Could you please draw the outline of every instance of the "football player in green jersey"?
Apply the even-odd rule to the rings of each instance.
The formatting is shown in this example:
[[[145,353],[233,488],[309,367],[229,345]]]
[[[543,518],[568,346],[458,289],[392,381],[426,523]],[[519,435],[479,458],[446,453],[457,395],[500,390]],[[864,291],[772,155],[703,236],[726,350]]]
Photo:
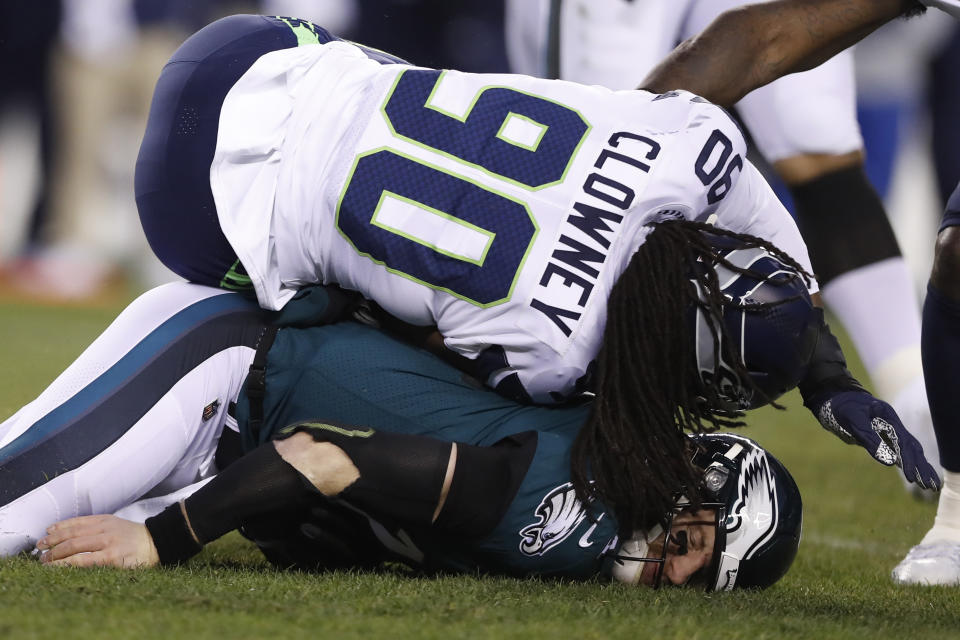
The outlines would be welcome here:
[[[801,497],[790,475],[774,457],[746,438],[723,434],[692,436],[688,446],[703,497],[695,504],[676,486],[673,506],[647,530],[623,531],[613,513],[598,503],[582,504],[570,480],[570,447],[590,410],[589,404],[560,408],[522,406],[503,398],[431,354],[362,324],[346,322],[320,327],[279,329],[262,362],[265,384],[258,390],[255,365],[234,408],[239,434],[227,430],[223,438],[238,437],[248,453],[229,464],[207,484],[140,524],[113,516],[86,516],[58,523],[37,543],[47,563],[85,566],[103,564],[126,566],[178,563],[197,552],[203,544],[236,527],[243,527],[276,563],[309,568],[368,566],[388,558],[432,570],[582,578],[604,576],[634,584],[693,584],[711,589],[769,586],[785,573],[797,552],[801,522]],[[120,509],[120,516],[157,510],[157,499],[148,506]]]

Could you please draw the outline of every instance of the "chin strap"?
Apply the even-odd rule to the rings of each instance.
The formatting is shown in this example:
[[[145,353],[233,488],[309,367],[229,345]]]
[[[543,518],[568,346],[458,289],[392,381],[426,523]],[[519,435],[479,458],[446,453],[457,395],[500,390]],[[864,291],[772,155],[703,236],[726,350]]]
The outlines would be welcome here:
[[[640,530],[635,531],[632,537],[621,544],[618,549],[609,556],[613,561],[610,572],[611,577],[618,582],[635,585],[639,583],[644,566],[649,563],[662,563],[662,558],[658,560],[647,557],[651,543],[657,539],[664,531],[662,524],[657,524],[647,532]]]

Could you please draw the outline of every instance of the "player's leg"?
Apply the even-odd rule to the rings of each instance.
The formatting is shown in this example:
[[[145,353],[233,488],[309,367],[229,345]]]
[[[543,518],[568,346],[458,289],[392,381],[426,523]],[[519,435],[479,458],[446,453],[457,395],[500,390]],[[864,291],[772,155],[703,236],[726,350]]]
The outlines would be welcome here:
[[[827,307],[836,315],[851,337],[878,396],[890,402],[913,435],[921,442],[927,458],[936,466],[938,458],[936,442],[927,401],[920,356],[920,311],[910,271],[900,251],[880,198],[867,180],[861,163],[857,161],[848,167],[828,172],[808,181],[792,185],[799,225],[807,242]]]
[[[504,21],[506,50],[511,72],[534,76],[545,77],[546,52],[545,47],[549,6],[547,0],[506,0]]]
[[[51,523],[72,516],[112,512],[155,489],[167,493],[212,472],[212,458],[229,403],[237,397],[263,326],[263,315],[253,302],[238,295],[184,283],[173,283],[151,291],[132,303],[108,329],[35,400],[0,426],[0,556],[28,549]]]
[[[505,13],[507,49],[513,71],[590,84],[598,84],[613,89],[632,89],[637,87],[652,67],[677,44],[683,24],[693,0],[670,0],[639,2],[624,2],[620,0],[518,0],[507,4]]]
[[[249,280],[221,229],[209,180],[210,167],[215,151],[221,107],[228,91],[260,56],[275,50],[297,47],[298,36],[293,24],[275,17],[239,15],[221,19],[196,32],[177,50],[162,71],[155,90],[145,133],[136,166],[135,181],[136,200],[143,228],[152,249],[165,265],[180,276],[197,283],[234,289],[249,288]],[[332,38],[319,29],[319,38]]]
[[[960,406],[956,401],[956,382],[960,377],[960,225],[960,193],[959,184],[948,204],[938,236],[933,267],[923,311],[923,365],[928,396],[942,465],[944,469],[944,480],[934,524],[922,540],[893,571],[894,580],[903,583],[938,584],[960,584]]]

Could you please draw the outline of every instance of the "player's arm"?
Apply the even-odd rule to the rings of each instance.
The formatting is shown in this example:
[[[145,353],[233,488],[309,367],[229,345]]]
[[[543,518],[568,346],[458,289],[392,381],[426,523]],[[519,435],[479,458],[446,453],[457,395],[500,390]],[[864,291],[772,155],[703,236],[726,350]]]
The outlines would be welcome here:
[[[847,443],[862,446],[881,464],[900,466],[908,480],[924,487],[939,487],[939,481],[936,472],[924,456],[921,445],[906,429],[891,406],[871,394],[849,372],[839,341],[832,333],[820,310],[818,334],[805,377],[798,386],[805,405],[814,415],[823,427]],[[718,210],[718,222],[730,224],[733,220],[733,227],[769,240],[792,256],[806,269],[811,269],[806,248],[795,224],[758,173],[747,162],[743,175]]]
[[[902,466],[906,478],[922,486],[940,486],[937,474],[924,456],[921,445],[906,429],[890,405],[872,395],[848,372],[844,355],[838,341],[823,318],[821,310],[817,337],[806,375],[799,386],[805,405],[823,426],[847,443],[861,445],[881,464]],[[717,225],[761,237],[768,240],[799,262],[805,270],[810,271],[810,263],[805,244],[796,225],[762,178],[749,162],[745,162],[741,175],[727,193],[716,211]],[[817,290],[814,282],[811,293]]]
[[[176,564],[196,555],[203,546],[257,516],[271,512],[304,509],[305,519],[310,508],[323,500],[332,498],[379,519],[387,519],[406,527],[427,528],[466,537],[481,536],[495,526],[512,499],[533,456],[536,439],[505,440],[489,448],[446,442],[426,437],[336,426],[320,422],[304,422],[290,426],[282,433],[288,437],[260,447],[239,459],[191,496],[138,525],[108,515],[78,518],[55,524],[37,546],[48,563],[81,566],[108,565],[125,567]]]
[[[675,89],[686,89],[718,104],[730,106],[754,89],[763,86],[784,75],[813,68],[897,17],[923,11],[923,6],[915,0],[775,0],[771,2],[750,5],[723,13],[700,34],[680,45],[643,80],[641,88],[658,94]]]

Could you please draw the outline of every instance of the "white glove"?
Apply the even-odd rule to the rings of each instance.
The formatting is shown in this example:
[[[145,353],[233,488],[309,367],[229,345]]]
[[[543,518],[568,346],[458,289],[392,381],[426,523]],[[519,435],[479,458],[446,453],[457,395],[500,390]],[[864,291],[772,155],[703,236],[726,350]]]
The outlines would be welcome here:
[[[956,18],[960,19],[960,0],[919,0],[924,4],[928,6],[937,8],[947,13]]]

